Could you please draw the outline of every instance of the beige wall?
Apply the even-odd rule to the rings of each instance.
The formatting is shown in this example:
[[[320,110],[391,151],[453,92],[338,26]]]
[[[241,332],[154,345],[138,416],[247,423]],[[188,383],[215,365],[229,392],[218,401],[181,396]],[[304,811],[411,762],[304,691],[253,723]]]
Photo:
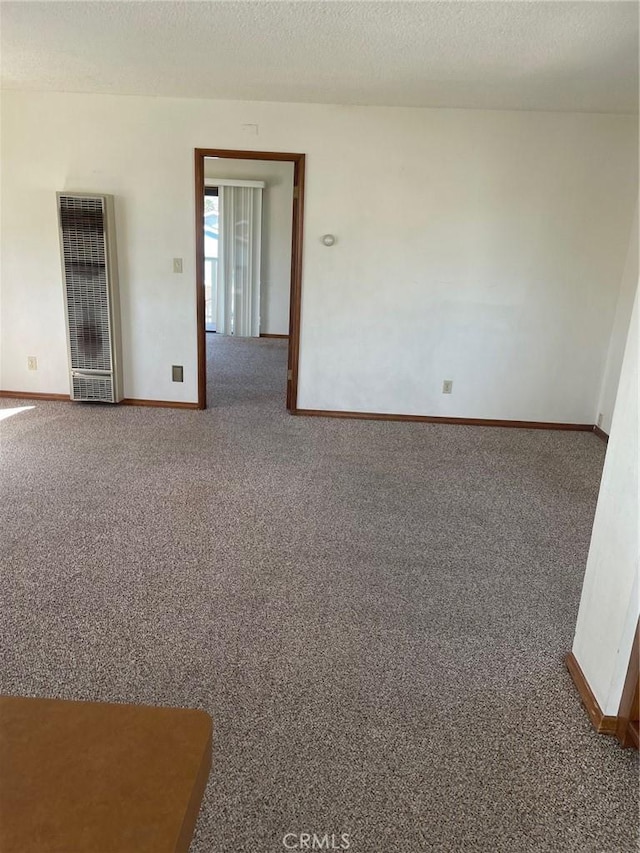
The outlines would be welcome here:
[[[573,647],[574,654],[604,714],[611,716],[617,715],[640,609],[638,581],[639,561],[639,501],[638,460],[639,439],[638,398],[638,343],[640,332],[637,296],[629,329],[594,523]]]
[[[638,283],[639,267],[639,240],[638,205],[636,204],[635,216],[632,225],[626,260],[620,288],[606,362],[603,381],[597,410],[601,428],[608,434],[610,433],[619,380],[631,315]]]
[[[637,122],[634,116],[333,106],[110,96],[4,92],[2,99],[2,278],[1,385],[4,389],[63,393],[68,391],[64,323],[55,201],[55,190],[92,190],[115,194],[121,288],[125,396],[194,401],[197,397],[194,184],[194,147],[305,152],[307,156],[299,405],[304,408],[594,423],[624,265],[636,196]],[[171,364],[184,364],[184,383],[171,383]],[[173,257],[184,258],[184,274],[172,274]],[[336,245],[327,249],[320,241],[324,233],[336,234]],[[38,371],[27,371],[27,354],[38,357]],[[442,380],[453,379],[453,394],[442,395]],[[257,125],[257,135],[246,134],[246,124]]]

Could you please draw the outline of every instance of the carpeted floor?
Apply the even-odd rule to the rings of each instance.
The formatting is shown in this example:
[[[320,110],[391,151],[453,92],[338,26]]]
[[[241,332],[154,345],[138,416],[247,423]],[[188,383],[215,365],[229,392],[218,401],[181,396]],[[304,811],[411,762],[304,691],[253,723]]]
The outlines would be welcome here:
[[[285,413],[286,341],[210,339],[210,410],[205,412],[40,402],[2,422],[0,691],[5,693],[199,707],[211,712],[215,723],[214,766],[191,850],[195,853],[282,853],[284,833],[348,833],[351,853],[586,851],[616,853],[636,850],[638,755],[593,732],[562,662],[572,639],[605,446],[593,434],[298,418]],[[27,401],[2,400],[3,408],[30,405]]]

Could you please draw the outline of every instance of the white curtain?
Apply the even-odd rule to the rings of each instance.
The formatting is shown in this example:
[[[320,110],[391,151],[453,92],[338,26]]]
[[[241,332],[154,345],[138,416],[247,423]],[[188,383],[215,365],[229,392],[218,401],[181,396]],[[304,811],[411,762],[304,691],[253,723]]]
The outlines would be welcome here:
[[[260,335],[260,276],[262,205],[262,188],[257,187],[224,185],[219,187],[219,259],[216,316],[216,330],[218,334],[248,337]]]

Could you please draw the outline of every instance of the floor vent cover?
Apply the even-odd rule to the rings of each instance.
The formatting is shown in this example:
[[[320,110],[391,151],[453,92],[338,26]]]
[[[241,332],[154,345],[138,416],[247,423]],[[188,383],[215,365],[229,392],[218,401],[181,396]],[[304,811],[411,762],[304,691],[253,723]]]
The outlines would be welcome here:
[[[89,401],[114,402],[113,391],[113,384],[110,376],[81,376],[75,375],[72,377],[73,387],[73,399],[80,401]]]

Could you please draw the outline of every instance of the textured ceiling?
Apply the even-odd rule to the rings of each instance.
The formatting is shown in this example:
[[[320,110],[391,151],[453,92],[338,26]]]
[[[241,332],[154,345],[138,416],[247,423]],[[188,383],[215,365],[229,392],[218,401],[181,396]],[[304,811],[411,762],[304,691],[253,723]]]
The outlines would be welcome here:
[[[8,89],[108,93],[248,100],[445,107],[616,112],[638,112],[638,5],[634,2],[385,2],[263,2],[215,2],[2,2],[0,6],[2,86]]]

